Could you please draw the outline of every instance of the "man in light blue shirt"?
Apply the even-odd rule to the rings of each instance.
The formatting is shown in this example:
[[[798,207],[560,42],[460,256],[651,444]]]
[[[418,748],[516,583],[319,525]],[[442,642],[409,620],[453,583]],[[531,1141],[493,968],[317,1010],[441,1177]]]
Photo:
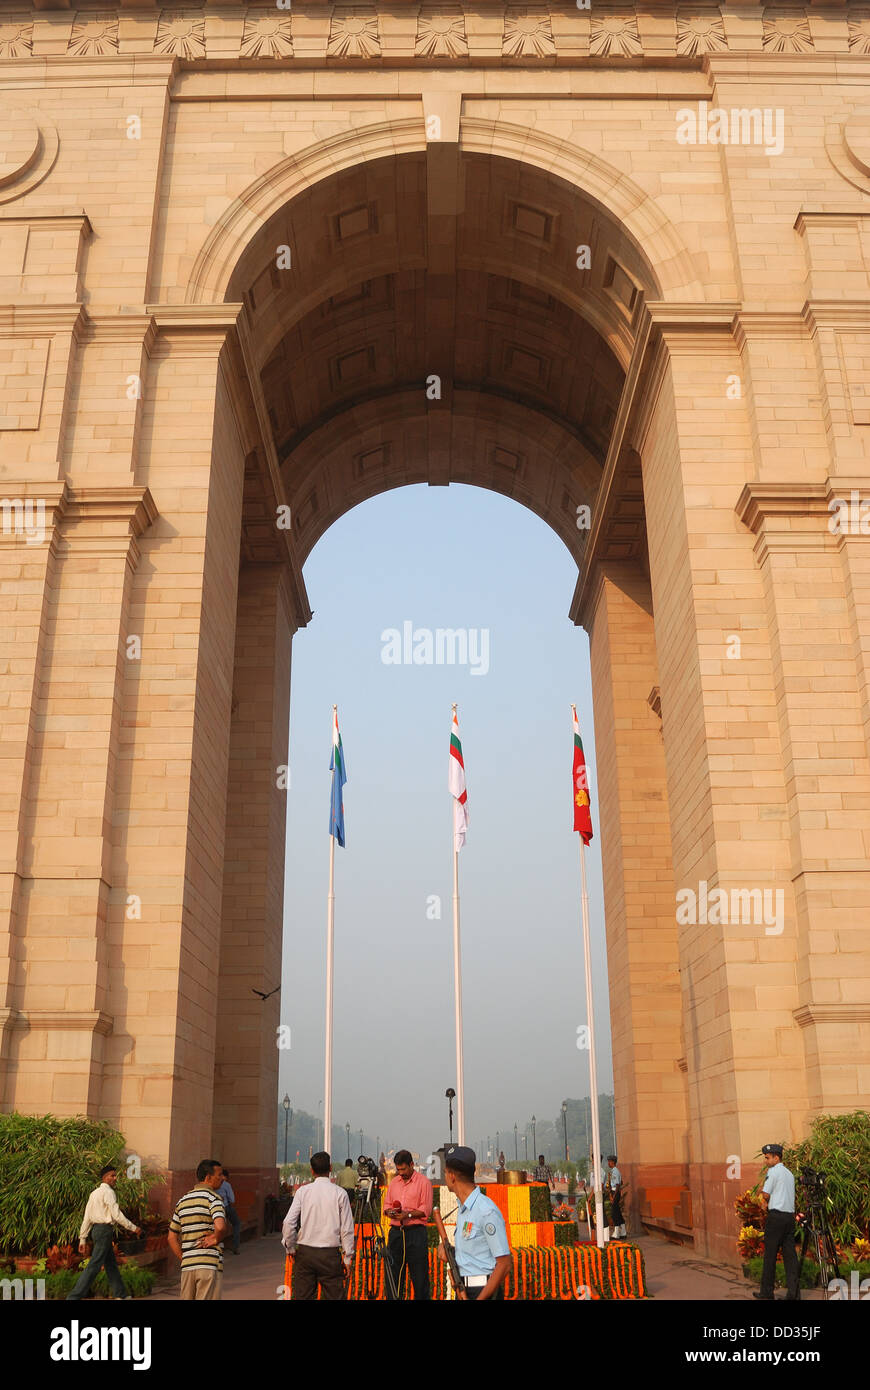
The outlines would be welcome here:
[[[445,1155],[445,1179],[448,1189],[455,1194],[459,1203],[456,1214],[455,1255],[464,1286],[458,1297],[475,1301],[503,1298],[503,1282],[511,1265],[510,1249],[504,1219],[497,1207],[477,1186],[474,1179],[476,1160],[474,1151],[464,1146],[452,1146]]]
[[[626,1238],[626,1229],[621,1205],[622,1193],[622,1177],[617,1165],[617,1155],[610,1154],[608,1158],[607,1186],[610,1190],[611,1200],[611,1224],[612,1228],[611,1239],[617,1240]]]
[[[235,1205],[235,1195],[229,1179],[229,1169],[223,1168],[224,1178],[217,1192],[223,1202],[227,1213],[227,1218],[233,1229],[232,1246],[233,1255],[238,1255],[240,1243],[240,1220]]]
[[[799,1300],[798,1265],[794,1237],[795,1189],[794,1175],[782,1163],[782,1146],[778,1144],[765,1144],[761,1151],[768,1170],[761,1196],[767,1208],[764,1231],[764,1258],[760,1290],[754,1293],[755,1298],[770,1301],[774,1300],[774,1285],[777,1254],[781,1247],[787,1284],[787,1301]]]

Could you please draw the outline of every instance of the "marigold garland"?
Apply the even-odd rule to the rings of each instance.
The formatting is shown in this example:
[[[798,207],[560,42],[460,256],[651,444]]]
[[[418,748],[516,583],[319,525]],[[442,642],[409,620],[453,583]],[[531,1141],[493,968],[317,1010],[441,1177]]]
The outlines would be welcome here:
[[[508,1220],[511,1226],[522,1224],[528,1224],[530,1220],[530,1201],[527,1187],[523,1186],[505,1188],[508,1194]]]
[[[559,1300],[564,1301],[576,1300],[578,1287],[586,1286],[592,1300],[607,1299],[626,1300],[646,1297],[643,1255],[639,1247],[620,1242],[606,1245],[603,1252],[596,1246],[582,1243],[572,1247],[542,1246],[517,1246],[512,1251],[512,1264],[504,1284],[504,1298],[511,1301]],[[437,1249],[431,1249],[429,1255],[430,1297],[435,1300],[447,1300],[450,1296],[446,1267],[438,1258]],[[365,1272],[359,1260],[355,1258],[348,1283],[348,1298],[358,1301],[365,1299]],[[383,1266],[378,1259],[375,1274],[376,1298],[385,1299]],[[287,1299],[292,1295],[293,1261],[286,1257],[284,1278]]]

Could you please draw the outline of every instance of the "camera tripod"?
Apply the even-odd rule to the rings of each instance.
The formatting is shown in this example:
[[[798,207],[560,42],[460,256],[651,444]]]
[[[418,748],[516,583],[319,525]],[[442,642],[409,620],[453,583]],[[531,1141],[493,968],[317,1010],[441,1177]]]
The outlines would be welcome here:
[[[354,1195],[353,1210],[355,1245],[362,1275],[362,1298],[376,1300],[378,1291],[377,1264],[379,1259],[383,1265],[385,1286],[389,1297],[397,1300],[398,1292],[394,1272],[388,1253],[379,1211],[376,1211],[372,1196],[375,1189],[375,1178],[365,1177],[359,1179]]]
[[[811,1241],[815,1258],[819,1268],[819,1276],[823,1297],[826,1301],[830,1298],[829,1286],[833,1278],[840,1278],[835,1246],[824,1208],[824,1197],[820,1194],[814,1193],[808,1196],[807,1209],[803,1222],[801,1246],[798,1263],[798,1280],[799,1282],[806,1254]]]

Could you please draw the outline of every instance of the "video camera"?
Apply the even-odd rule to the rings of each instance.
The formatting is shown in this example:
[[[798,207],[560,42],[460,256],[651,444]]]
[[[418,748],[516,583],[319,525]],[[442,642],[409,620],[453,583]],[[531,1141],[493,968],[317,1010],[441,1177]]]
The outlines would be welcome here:
[[[379,1171],[377,1163],[371,1158],[364,1155],[360,1155],[357,1164],[357,1172],[360,1178],[368,1178],[377,1179],[379,1175]]]
[[[801,1170],[800,1175],[801,1184],[807,1194],[808,1204],[819,1205],[823,1204],[827,1196],[826,1187],[826,1175],[808,1166],[804,1166]]]

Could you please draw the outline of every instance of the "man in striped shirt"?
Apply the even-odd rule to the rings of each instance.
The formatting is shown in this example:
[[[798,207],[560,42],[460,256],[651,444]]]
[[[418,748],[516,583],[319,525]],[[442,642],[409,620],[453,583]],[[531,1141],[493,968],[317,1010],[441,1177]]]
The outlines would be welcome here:
[[[181,1261],[181,1300],[220,1300],[223,1262],[222,1241],[229,1231],[224,1204],[217,1192],[223,1180],[222,1166],[216,1159],[203,1159],[196,1169],[197,1184],[178,1200],[170,1223],[168,1241],[171,1250]]]

